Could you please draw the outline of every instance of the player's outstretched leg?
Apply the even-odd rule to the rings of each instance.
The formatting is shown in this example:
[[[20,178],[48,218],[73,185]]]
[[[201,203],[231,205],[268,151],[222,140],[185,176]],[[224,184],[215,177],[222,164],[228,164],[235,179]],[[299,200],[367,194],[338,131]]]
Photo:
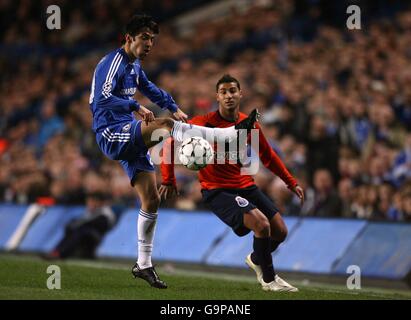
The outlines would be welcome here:
[[[237,139],[238,137],[239,130],[244,129],[249,131],[254,128],[255,122],[258,121],[259,115],[257,109],[254,109],[247,118],[238,123],[237,125],[225,128],[212,128],[189,124],[174,120],[170,118],[158,118],[147,124],[143,122],[141,125],[141,134],[144,142],[147,148],[151,148],[161,141],[153,138],[153,132],[156,130],[163,129],[169,132],[169,133],[176,141],[181,142],[186,138],[188,133],[196,135],[200,135],[205,138],[215,139],[218,141],[223,141],[228,140],[229,142]]]
[[[260,117],[260,113],[259,113],[258,109],[253,109],[252,111],[247,118],[235,125],[235,129],[239,130],[244,129],[248,130],[248,131],[254,128],[255,122],[258,122]]]

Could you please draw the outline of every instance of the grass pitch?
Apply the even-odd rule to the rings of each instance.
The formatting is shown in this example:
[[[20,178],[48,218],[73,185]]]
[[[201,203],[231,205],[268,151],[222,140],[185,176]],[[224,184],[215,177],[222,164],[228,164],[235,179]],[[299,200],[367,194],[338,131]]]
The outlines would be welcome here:
[[[181,270],[169,270],[165,268],[157,268],[162,277],[167,283],[170,288],[163,290],[151,288],[145,281],[133,278],[130,271],[131,264],[102,262],[98,261],[45,261],[35,257],[6,255],[0,255],[0,299],[22,300],[27,299],[120,299],[160,300],[269,300],[286,299],[309,300],[339,300],[343,299],[356,300],[383,299],[411,299],[411,291],[368,288],[354,291],[349,290],[341,286],[318,284],[307,285],[286,279],[300,288],[300,293],[275,293],[263,292],[250,270],[250,276],[237,276]],[[46,271],[48,266],[54,264],[61,268],[61,290],[49,290],[46,285],[49,275]]]

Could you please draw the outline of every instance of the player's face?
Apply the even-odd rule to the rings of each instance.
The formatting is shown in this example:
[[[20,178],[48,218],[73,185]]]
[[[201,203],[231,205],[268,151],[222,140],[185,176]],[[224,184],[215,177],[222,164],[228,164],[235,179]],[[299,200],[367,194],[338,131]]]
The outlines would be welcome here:
[[[148,54],[151,50],[153,46],[155,35],[154,33],[149,30],[146,30],[138,34],[133,37],[129,35],[126,36],[126,40],[129,45],[130,50],[133,55],[137,58],[141,60],[143,60]]]
[[[221,83],[218,88],[217,95],[216,93],[217,100],[219,104],[223,109],[230,110],[236,109],[239,105],[240,101],[242,97],[242,93],[235,82],[231,82],[229,83]]]

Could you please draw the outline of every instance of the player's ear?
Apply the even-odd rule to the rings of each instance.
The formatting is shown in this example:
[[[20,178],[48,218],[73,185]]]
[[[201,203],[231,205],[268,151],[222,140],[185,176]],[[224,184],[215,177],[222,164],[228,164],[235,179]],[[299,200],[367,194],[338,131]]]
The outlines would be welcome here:
[[[130,34],[126,33],[125,36],[125,42],[127,43],[131,43],[132,41],[132,36]]]

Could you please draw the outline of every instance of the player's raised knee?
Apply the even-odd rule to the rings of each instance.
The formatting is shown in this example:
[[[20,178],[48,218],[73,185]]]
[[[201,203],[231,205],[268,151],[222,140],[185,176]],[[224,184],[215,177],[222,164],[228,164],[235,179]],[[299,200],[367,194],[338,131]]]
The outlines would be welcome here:
[[[170,118],[157,118],[155,121],[158,126],[162,128],[164,128],[170,130],[173,128],[174,124],[174,120]]]

